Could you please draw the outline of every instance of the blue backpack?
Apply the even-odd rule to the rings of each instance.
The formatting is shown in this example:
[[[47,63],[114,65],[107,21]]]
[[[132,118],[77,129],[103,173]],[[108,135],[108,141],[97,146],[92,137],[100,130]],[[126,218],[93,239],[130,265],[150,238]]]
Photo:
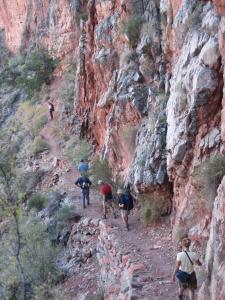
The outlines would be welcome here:
[[[133,198],[131,194],[129,193],[131,192],[125,192],[123,195],[123,201],[125,205],[127,210],[129,210],[133,209],[134,205],[133,204]]]

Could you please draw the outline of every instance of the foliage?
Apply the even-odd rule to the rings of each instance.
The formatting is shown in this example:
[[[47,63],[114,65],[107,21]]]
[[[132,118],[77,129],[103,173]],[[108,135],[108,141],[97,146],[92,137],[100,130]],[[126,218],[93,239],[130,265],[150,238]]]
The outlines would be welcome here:
[[[22,228],[23,244],[24,242],[25,247],[23,247],[21,255],[24,268],[28,282],[32,282],[35,286],[39,286],[39,285],[48,281],[49,283],[56,282],[59,275],[59,271],[55,263],[55,258],[57,249],[51,246],[50,240],[45,226],[41,223],[35,220],[31,220],[30,222],[24,224]]]
[[[25,63],[25,56],[20,54],[18,55],[17,55],[8,60],[1,70],[0,75],[0,87],[2,87],[4,85],[16,86],[16,80],[20,73],[21,66]]]
[[[193,176],[196,181],[199,185],[200,189],[200,193],[202,197],[203,197],[207,200],[209,208],[212,208],[219,184],[220,184],[222,179],[225,174],[225,157],[218,153],[215,156],[207,158],[199,167],[194,170]]]
[[[131,47],[134,48],[137,46],[138,40],[140,35],[141,27],[143,23],[143,19],[139,16],[135,15],[133,16],[132,16],[126,21],[122,21],[121,24],[121,30],[127,37],[129,41]]]
[[[10,225],[5,233],[1,236],[0,259],[0,299],[37,299],[35,292],[39,293],[43,286],[47,283],[49,288],[56,283],[60,275],[55,263],[56,248],[52,247],[45,227],[38,219],[30,220],[24,217],[21,203],[24,193],[24,180],[18,180],[19,175],[15,158],[12,158],[9,154],[2,151],[0,157],[0,201],[1,209],[6,212]]]
[[[29,95],[32,95],[34,91],[40,90],[41,86],[49,80],[52,73],[57,65],[57,60],[54,59],[50,57],[47,50],[43,49],[37,49],[37,50],[31,53],[26,57],[25,64],[22,66],[20,75],[16,78],[16,81],[17,85],[25,88]]]
[[[82,159],[87,160],[89,157],[89,145],[87,141],[85,140],[77,140],[79,141],[74,141],[68,144],[66,151],[67,156],[74,164],[78,165],[81,160]]]
[[[27,56],[18,54],[20,55],[15,56],[9,60],[1,71],[0,76],[0,86],[5,84],[22,88],[31,96],[33,95],[35,91],[39,91],[42,85],[49,80],[51,75],[58,63],[58,61],[49,56],[48,50],[43,49],[37,49],[32,52],[27,54]]]
[[[162,214],[163,208],[165,204],[164,201],[165,200],[156,193],[158,192],[152,192],[151,194],[141,195],[140,201],[141,205],[140,216],[141,214],[141,220],[144,225],[146,225],[150,223],[159,221]]]
[[[57,249],[51,245],[45,226],[37,220],[29,220],[21,218],[20,223],[21,245],[20,258],[25,277],[26,288],[26,299],[36,298],[39,295],[45,290],[45,294],[49,294],[49,290],[53,284],[57,283],[58,279],[61,275],[55,263],[55,257],[57,253]],[[15,257],[12,254],[14,250],[15,238],[13,228],[9,233],[3,236],[0,251],[0,293],[1,299],[24,299],[19,287],[20,275],[16,263]]]
[[[30,137],[33,138],[39,134],[41,130],[47,122],[48,118],[44,108],[40,106],[36,105],[33,105],[27,101],[23,101],[25,102],[21,102],[17,110],[16,115],[22,126],[22,127],[27,134],[30,134]]]
[[[113,182],[112,178],[113,178],[111,169],[110,168],[107,160],[101,160],[98,158],[96,158],[93,162],[93,164],[91,168],[91,178],[94,184],[97,184],[98,180],[102,180],[103,181],[111,184],[114,185]]]
[[[75,83],[76,65],[75,65],[72,60],[70,63],[69,61],[69,66],[67,70],[63,76],[62,79],[60,87],[60,95],[64,100],[65,110],[68,110],[66,111],[71,112],[73,108],[74,99],[75,91]]]
[[[21,192],[26,194],[28,196],[34,191],[37,186],[41,181],[45,173],[46,172],[42,170],[38,170],[34,172],[33,171],[25,172],[19,169],[18,171],[17,169],[17,181],[16,179],[17,185],[17,190]]]
[[[78,16],[77,14],[76,21],[77,25],[80,26],[80,25],[81,20],[87,21],[88,20],[88,16],[87,12],[83,12],[84,13],[80,13]]]
[[[40,211],[46,207],[47,202],[47,198],[45,197],[41,194],[36,194],[32,196],[29,201],[28,204],[29,209],[37,209],[35,210]]]
[[[50,147],[46,140],[40,136],[39,136],[34,139],[32,150],[34,156],[35,155],[36,155],[40,153],[49,149]]]
[[[57,213],[57,227],[58,231],[62,230],[68,221],[74,217],[76,215],[75,210],[75,206],[73,205],[66,205],[59,209],[59,211]]]

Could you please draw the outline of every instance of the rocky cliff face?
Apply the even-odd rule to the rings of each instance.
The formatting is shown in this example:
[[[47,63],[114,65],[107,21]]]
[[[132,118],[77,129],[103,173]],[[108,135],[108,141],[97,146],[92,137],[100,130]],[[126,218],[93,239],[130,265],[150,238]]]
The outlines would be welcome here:
[[[22,49],[31,49],[37,46],[45,46],[63,61],[62,66],[72,54],[77,60],[75,110],[80,122],[80,135],[92,140],[102,158],[107,158],[116,175],[122,177],[124,181],[131,183],[136,191],[145,195],[145,201],[151,202],[154,197],[161,203],[160,209],[163,215],[172,212],[173,235],[175,239],[187,232],[195,241],[195,245],[201,248],[204,258],[207,247],[206,259],[210,275],[207,284],[207,290],[202,288],[202,300],[208,294],[209,299],[224,299],[225,293],[222,288],[224,284],[224,267],[222,263],[223,243],[223,228],[224,214],[222,210],[224,199],[223,190],[224,182],[220,185],[216,201],[216,189],[221,180],[210,186],[204,175],[214,168],[219,153],[224,153],[225,132],[224,121],[225,117],[223,92],[225,52],[225,6],[222,0],[205,1],[179,0],[160,0],[125,1],[121,0],[95,1],[25,1],[7,3],[1,0],[0,22],[2,44],[12,52]],[[210,190],[215,190],[214,194],[204,189],[204,185],[209,185]],[[223,164],[222,158],[219,165]]]

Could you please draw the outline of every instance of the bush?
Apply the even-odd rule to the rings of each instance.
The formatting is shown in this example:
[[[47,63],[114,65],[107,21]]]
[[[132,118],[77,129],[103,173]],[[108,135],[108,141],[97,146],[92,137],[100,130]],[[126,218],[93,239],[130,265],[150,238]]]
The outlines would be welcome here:
[[[44,225],[37,221],[32,221],[24,225],[22,232],[23,234],[23,241],[25,246],[21,255],[25,271],[27,275],[28,280],[37,285],[44,284],[47,280],[49,284],[52,282],[56,282],[59,275],[59,271],[55,264],[56,249],[52,247],[49,239],[48,234]]]
[[[57,230],[60,231],[62,230],[69,220],[73,218],[76,215],[75,210],[75,206],[73,205],[66,205],[59,209],[59,211],[57,213],[57,218],[56,216],[57,222]]]
[[[20,253],[20,259],[24,274],[26,286],[28,287],[26,295],[28,299],[50,299],[48,298],[36,298],[39,291],[43,289],[43,286],[47,285],[45,288],[45,294],[48,294],[47,290],[51,289],[52,285],[57,283],[62,274],[58,268],[55,259],[58,249],[52,246],[44,225],[36,220],[29,220],[20,218],[20,234],[21,238]],[[16,263],[15,256],[13,256],[15,238],[13,230],[2,237],[1,236],[0,259],[0,293],[1,299],[23,299],[19,286],[20,279],[19,272]]]
[[[42,179],[45,174],[46,173],[42,170],[38,170],[34,172],[26,172],[18,170],[17,175],[16,185],[19,193],[20,192],[24,193],[28,196],[34,191],[37,186],[42,180]]]
[[[22,102],[21,102],[17,110],[16,114],[17,118],[21,123],[25,131],[26,132],[33,138],[39,134],[41,130],[47,122],[48,118],[44,108],[40,106],[34,105],[26,101]]]
[[[111,169],[109,168],[108,161],[106,160],[101,160],[98,158],[96,158],[93,162],[93,164],[91,168],[91,178],[94,184],[97,184],[98,180],[101,180],[110,184],[113,185],[113,181],[112,178],[113,178]]]
[[[164,212],[165,200],[158,195],[157,192],[152,192],[151,194],[141,195],[140,201],[141,205],[140,216],[141,214],[141,220],[144,225],[146,225],[150,223],[159,221],[162,215],[163,210]]]
[[[21,68],[21,72],[19,76],[17,76],[16,81],[16,82],[19,87],[23,87],[28,93],[29,95],[33,95],[35,91],[36,91],[40,90],[41,86],[49,80],[51,75],[58,63],[58,61],[50,57],[48,51],[44,49],[38,49],[33,52],[28,54],[26,58],[25,63]]]
[[[40,137],[36,137],[33,143],[33,145],[32,149],[33,155],[36,155],[42,152],[50,149],[50,147],[46,140],[45,141],[42,137],[38,136]]]
[[[132,16],[126,21],[122,21],[121,24],[121,30],[127,37],[129,41],[131,47],[134,48],[137,46],[138,41],[140,34],[141,28],[143,23],[143,19],[139,16]]]
[[[82,13],[78,15],[77,14],[76,21],[77,25],[80,26],[81,19],[82,20],[87,21],[88,19],[88,14],[85,12]]]
[[[32,196],[28,203],[29,210],[30,209],[37,209],[35,210],[40,211],[46,207],[47,202],[47,198],[45,197],[41,194],[36,194]]]
[[[207,158],[199,167],[194,170],[193,176],[197,183],[199,184],[200,188],[200,195],[206,199],[208,203],[208,207],[212,209],[214,201],[217,193],[217,189],[222,180],[222,179],[225,174],[225,157],[218,153],[215,156]]]
[[[70,160],[72,162],[76,165],[78,165],[81,160],[81,159],[88,160],[89,156],[89,145],[87,141],[85,140],[80,140],[68,144],[66,151],[66,154],[67,156]]]

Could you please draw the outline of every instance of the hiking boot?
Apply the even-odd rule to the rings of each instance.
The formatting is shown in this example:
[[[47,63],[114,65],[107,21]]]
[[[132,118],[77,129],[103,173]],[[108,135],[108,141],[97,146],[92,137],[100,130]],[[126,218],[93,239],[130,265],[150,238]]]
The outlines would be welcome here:
[[[127,232],[128,231],[130,230],[129,225],[126,225]]]
[[[106,219],[106,215],[104,214],[103,213],[102,219]]]
[[[179,295],[178,298],[179,300],[183,300],[183,296],[181,295]]]
[[[83,206],[83,209],[87,208],[85,207],[87,206]]]

